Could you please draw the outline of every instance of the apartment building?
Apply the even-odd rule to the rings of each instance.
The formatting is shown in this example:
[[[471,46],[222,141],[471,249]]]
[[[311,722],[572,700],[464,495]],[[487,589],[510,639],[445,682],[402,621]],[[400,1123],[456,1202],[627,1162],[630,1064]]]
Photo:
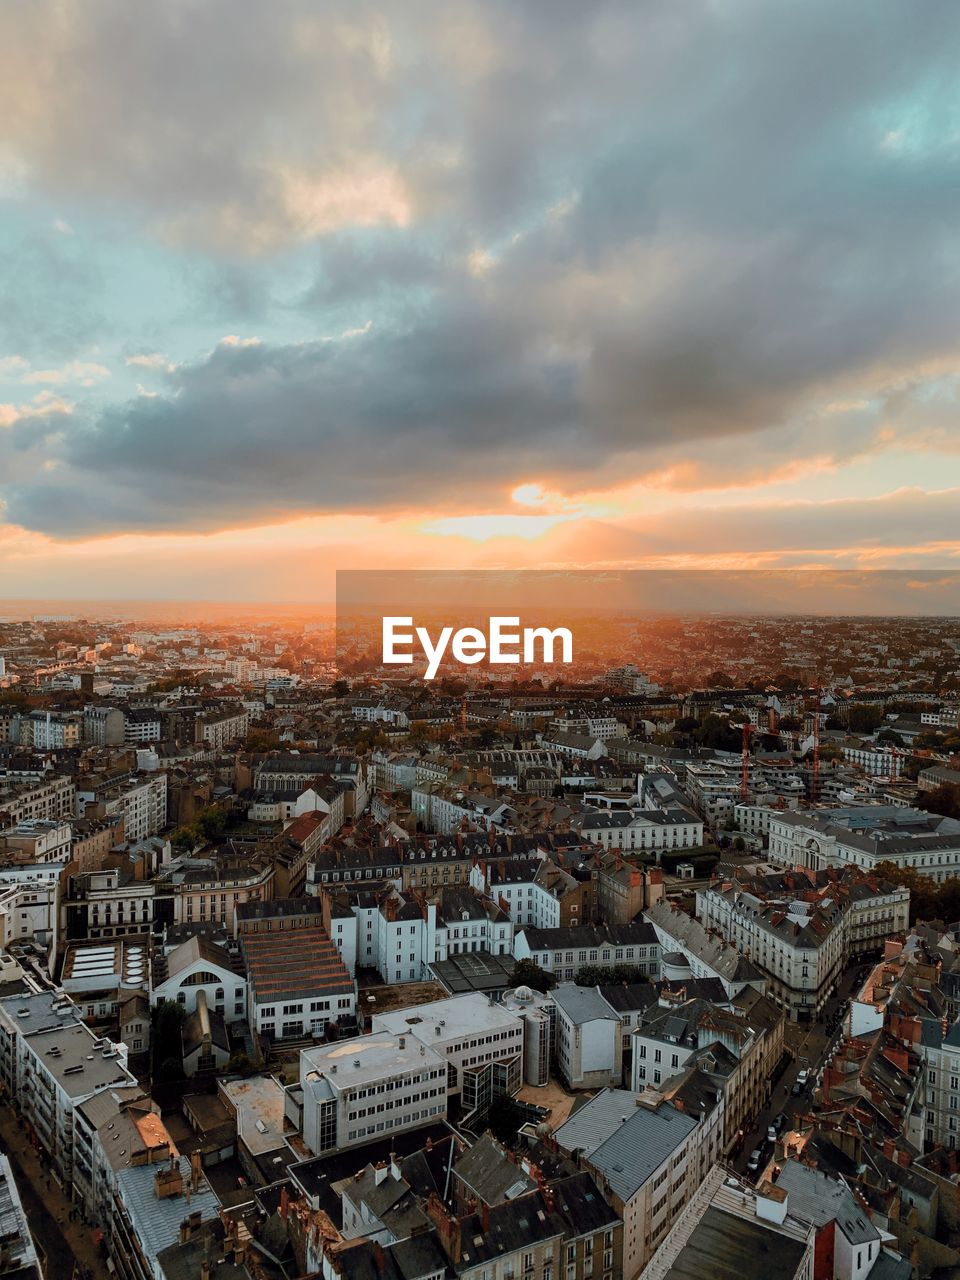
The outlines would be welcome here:
[[[142,840],[159,833],[167,824],[167,774],[162,772],[147,774],[128,773],[109,777],[90,776],[83,778],[76,792],[76,816],[82,818],[123,818],[125,838],[130,841]]]
[[[545,929],[589,923],[592,916],[594,893],[591,879],[579,879],[558,867],[545,856],[502,859],[479,859],[470,872],[470,883],[476,890],[489,896],[501,904],[515,925],[529,925]]]
[[[809,1022],[818,1018],[837,984],[847,958],[847,922],[844,904],[835,896],[796,893],[763,897],[726,882],[696,892],[696,914],[703,927],[715,930],[768,976],[768,994],[785,1009],[791,1021]]]
[[[249,712],[241,705],[206,713],[196,718],[196,741],[205,744],[213,751],[222,751],[228,744],[240,742],[246,737],[249,727]]]
[[[124,712],[120,707],[88,704],[83,709],[83,742],[91,746],[121,746],[125,740],[125,719]]]
[[[636,1280],[700,1183],[696,1175],[703,1140],[698,1119],[663,1099],[663,1095],[649,1090],[638,1096],[628,1090],[610,1089],[602,1091],[556,1130],[554,1137],[562,1152],[577,1155],[582,1167],[593,1173],[603,1187],[608,1203],[620,1213],[623,1223],[622,1272],[625,1280]]]
[[[0,948],[5,948],[18,941],[31,940],[45,947],[54,944],[57,938],[58,912],[62,867],[58,864],[42,863],[0,867]]]
[[[661,948],[656,931],[646,921],[623,925],[585,926],[544,930],[528,926],[518,929],[514,942],[514,956],[517,960],[530,959],[562,981],[572,981],[581,968],[600,965],[613,971],[619,966],[636,968],[654,978],[661,975]]]
[[[288,1114],[300,1128],[307,1147],[316,1155],[324,1155],[445,1120],[447,1111],[448,1075],[446,1055],[408,1033],[379,1032],[301,1051],[298,1086],[288,1089]]]
[[[4,861],[36,863],[66,863],[71,858],[72,832],[70,823],[63,820],[37,819],[26,819],[0,831],[0,860]]]
[[[0,998],[0,1074],[28,1131],[34,1135],[47,1154],[61,1182],[68,1186],[73,1182],[76,1119],[76,1108],[107,1088],[136,1086],[135,1078],[126,1069],[126,1048],[98,1037],[79,1020],[79,1012],[69,996],[55,992]]]
[[[76,790],[73,778],[59,775],[21,781],[8,775],[0,779],[0,825],[8,826],[31,820],[61,820],[75,816]]]

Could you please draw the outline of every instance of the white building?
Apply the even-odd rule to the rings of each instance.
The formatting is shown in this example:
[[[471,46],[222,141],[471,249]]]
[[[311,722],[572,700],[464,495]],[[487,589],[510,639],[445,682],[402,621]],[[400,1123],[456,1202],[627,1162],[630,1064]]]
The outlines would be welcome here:
[[[522,1083],[524,1025],[521,1018],[480,994],[472,993],[396,1011],[372,1016],[372,1031],[408,1035],[440,1054],[447,1062],[449,1094],[461,1093],[463,1121],[476,1110],[484,1111],[493,1098],[501,1094],[514,1095]]]
[[[577,926],[545,930],[527,926],[518,929],[514,943],[514,956],[516,960],[530,959],[562,981],[572,981],[579,970],[587,966],[609,967],[612,971],[621,965],[640,969],[652,979],[661,975],[661,946],[656,930],[645,922],[623,925]]]
[[[912,808],[889,805],[860,806],[823,808],[804,812],[784,812],[771,818],[768,854],[770,860],[789,867],[800,866],[816,869],[852,864],[867,872],[873,872],[879,863],[889,861],[900,867],[909,867],[938,882],[960,875],[960,821]]]
[[[605,848],[631,852],[658,852],[685,849],[702,846],[704,839],[704,825],[702,820],[687,809],[672,808],[665,810],[588,810],[574,824],[584,838]]]
[[[208,1009],[217,1013],[228,1023],[243,1020],[246,1012],[246,979],[231,966],[229,952],[203,938],[195,936],[171,949],[162,959],[155,961],[150,1001],[153,1007],[165,1001],[179,1004],[188,1014],[196,1012],[198,992],[204,992]]]
[[[597,989],[566,983],[557,986],[551,993],[556,1010],[556,1057],[561,1075],[570,1089],[620,1087],[623,1082],[621,1021],[619,1015],[603,998]]]
[[[292,1118],[296,1118],[296,1108],[302,1105],[302,1130],[305,1144],[318,1156],[387,1137],[446,1119],[448,1080],[446,1056],[411,1034],[383,1031],[302,1051],[300,1058],[299,1088],[292,1091]]]

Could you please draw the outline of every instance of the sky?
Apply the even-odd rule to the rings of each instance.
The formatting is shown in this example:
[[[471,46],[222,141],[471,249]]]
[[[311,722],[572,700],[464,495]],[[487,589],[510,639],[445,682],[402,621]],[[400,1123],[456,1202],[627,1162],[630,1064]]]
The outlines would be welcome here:
[[[960,5],[930,0],[922,18],[899,0],[684,0],[325,3],[176,0],[140,7],[116,0],[14,2],[0,7],[0,598],[283,600],[331,599],[336,568],[960,568],[960,80]]]

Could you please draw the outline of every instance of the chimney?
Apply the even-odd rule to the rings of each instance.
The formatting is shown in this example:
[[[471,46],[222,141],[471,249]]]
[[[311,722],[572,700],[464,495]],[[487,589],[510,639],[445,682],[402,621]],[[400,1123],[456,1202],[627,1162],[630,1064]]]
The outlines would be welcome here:
[[[161,1200],[177,1196],[183,1194],[183,1178],[179,1167],[171,1158],[171,1166],[167,1168],[162,1168],[157,1171],[154,1180],[154,1189],[157,1198]]]
[[[386,1181],[388,1173],[388,1165],[384,1162],[374,1166],[374,1171],[375,1185],[380,1186]]]
[[[281,1189],[280,1204],[279,1203],[278,1213],[281,1219],[286,1220],[288,1216],[290,1200],[288,1184],[284,1184]]]
[[[480,1216],[483,1232],[485,1235],[489,1233],[490,1226],[489,1219],[489,1205],[485,1202],[480,1205]]]
[[[200,1276],[200,1280],[210,1280],[211,1270],[209,1258],[205,1256],[201,1259]]]
[[[436,1227],[441,1245],[452,1263],[457,1266],[461,1259],[461,1222],[449,1213],[436,1192],[431,1192],[425,1204],[426,1211]]]
[[[186,1243],[193,1239],[200,1232],[202,1214],[199,1210],[194,1212],[180,1222],[179,1237],[180,1243]]]
[[[190,1181],[191,1193],[196,1194],[199,1190],[202,1173],[202,1163],[200,1151],[196,1151],[191,1154],[190,1158],[191,1172]]]

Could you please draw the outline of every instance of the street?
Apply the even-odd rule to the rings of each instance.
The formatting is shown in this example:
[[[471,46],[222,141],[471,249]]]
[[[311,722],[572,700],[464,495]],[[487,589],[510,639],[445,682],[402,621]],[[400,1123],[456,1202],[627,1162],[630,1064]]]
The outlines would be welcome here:
[[[753,1127],[745,1134],[742,1149],[732,1163],[739,1172],[745,1172],[751,1152],[759,1147],[763,1154],[761,1168],[767,1164],[773,1147],[766,1141],[768,1127],[781,1113],[786,1117],[788,1129],[794,1117],[808,1109],[817,1074],[843,1033],[842,1024],[830,1032],[826,1024],[858,985],[860,972],[865,962],[859,959],[845,970],[835,994],[827,1000],[822,1021],[806,1025],[787,1023],[784,1035],[785,1046],[792,1054],[789,1066],[773,1087],[770,1102],[757,1118]],[[809,1083],[802,1094],[794,1097],[792,1089],[799,1073],[805,1066],[809,1073]]]
[[[47,1276],[52,1280],[72,1280],[85,1274],[98,1280],[109,1274],[88,1227],[79,1220],[71,1221],[72,1204],[62,1192],[56,1180],[43,1168],[39,1155],[19,1126],[15,1112],[8,1104],[0,1104],[0,1147],[10,1160],[26,1215],[39,1251],[45,1258]]]

